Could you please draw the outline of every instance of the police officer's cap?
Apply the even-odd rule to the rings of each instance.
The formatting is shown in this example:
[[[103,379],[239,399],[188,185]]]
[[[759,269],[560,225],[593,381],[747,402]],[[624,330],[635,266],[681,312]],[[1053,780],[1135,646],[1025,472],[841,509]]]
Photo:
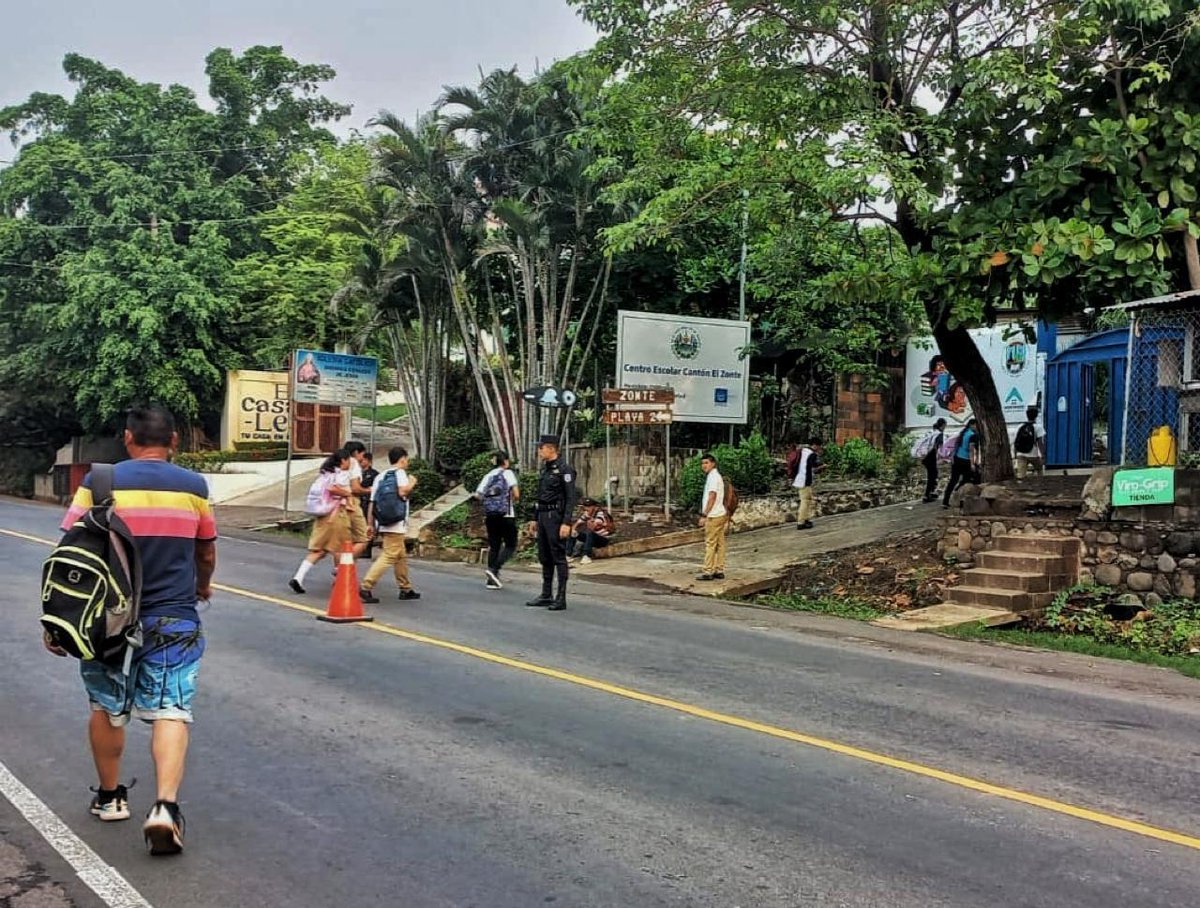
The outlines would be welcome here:
[[[558,435],[550,434],[544,434],[540,436],[538,446],[547,445],[551,445],[557,447],[560,445],[560,438]]]

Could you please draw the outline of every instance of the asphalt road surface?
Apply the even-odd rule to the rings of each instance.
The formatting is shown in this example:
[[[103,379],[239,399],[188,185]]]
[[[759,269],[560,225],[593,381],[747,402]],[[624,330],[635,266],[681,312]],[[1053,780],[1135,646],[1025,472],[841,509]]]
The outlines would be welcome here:
[[[524,608],[535,578],[515,574],[502,592],[487,592],[476,569],[418,563],[412,572],[424,598],[400,603],[386,578],[373,625],[329,626],[302,608],[323,609],[329,572],[314,570],[307,598],[285,588],[300,552],[284,545],[222,540],[218,578],[223,587],[204,616],[209,637],[182,805],[188,821],[187,850],[178,858],[149,858],[140,840],[139,822],[100,824],[86,812],[94,777],[83,734],[88,711],[72,663],[46,655],[38,641],[38,569],[48,547],[12,532],[55,539],[58,509],[0,501],[0,790],[0,903],[28,905],[231,906],[744,906],[1081,906],[1197,906],[1200,896],[1200,683],[1163,671],[1061,655],[1024,652],[584,583],[561,614]],[[126,772],[143,780],[130,793],[137,819],[154,796],[145,728],[132,730]]]

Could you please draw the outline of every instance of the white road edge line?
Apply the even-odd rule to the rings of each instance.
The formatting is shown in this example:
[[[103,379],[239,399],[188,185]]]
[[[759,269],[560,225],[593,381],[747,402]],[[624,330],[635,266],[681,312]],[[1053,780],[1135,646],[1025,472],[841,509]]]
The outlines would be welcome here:
[[[110,908],[153,908],[150,904],[117,870],[103,860],[0,761],[0,791],[53,848],[69,863],[83,882]]]

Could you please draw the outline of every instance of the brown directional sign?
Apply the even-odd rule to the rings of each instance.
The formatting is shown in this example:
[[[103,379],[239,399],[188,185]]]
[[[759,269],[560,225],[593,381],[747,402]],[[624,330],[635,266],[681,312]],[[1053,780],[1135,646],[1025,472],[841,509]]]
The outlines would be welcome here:
[[[607,409],[604,414],[604,424],[609,425],[664,425],[672,423],[672,411],[668,409],[655,410],[647,409],[626,410],[618,409]]]
[[[637,404],[650,404],[664,406],[675,404],[675,393],[673,389],[633,388],[610,389],[602,390],[602,402],[606,405]]]

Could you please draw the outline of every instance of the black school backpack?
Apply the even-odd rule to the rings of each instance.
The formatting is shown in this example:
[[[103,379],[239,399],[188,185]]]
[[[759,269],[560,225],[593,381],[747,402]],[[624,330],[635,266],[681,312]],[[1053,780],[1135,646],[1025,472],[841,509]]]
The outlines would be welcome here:
[[[113,465],[94,464],[91,472],[92,506],[68,530],[43,564],[41,622],[53,643],[78,659],[128,667],[133,653],[142,643],[139,617],[142,586],[142,567],[136,539],[123,519],[116,514],[113,499]]]
[[[1037,439],[1034,424],[1030,422],[1025,422],[1019,427],[1014,440],[1014,450],[1019,454],[1027,454],[1033,452],[1035,448]]]

